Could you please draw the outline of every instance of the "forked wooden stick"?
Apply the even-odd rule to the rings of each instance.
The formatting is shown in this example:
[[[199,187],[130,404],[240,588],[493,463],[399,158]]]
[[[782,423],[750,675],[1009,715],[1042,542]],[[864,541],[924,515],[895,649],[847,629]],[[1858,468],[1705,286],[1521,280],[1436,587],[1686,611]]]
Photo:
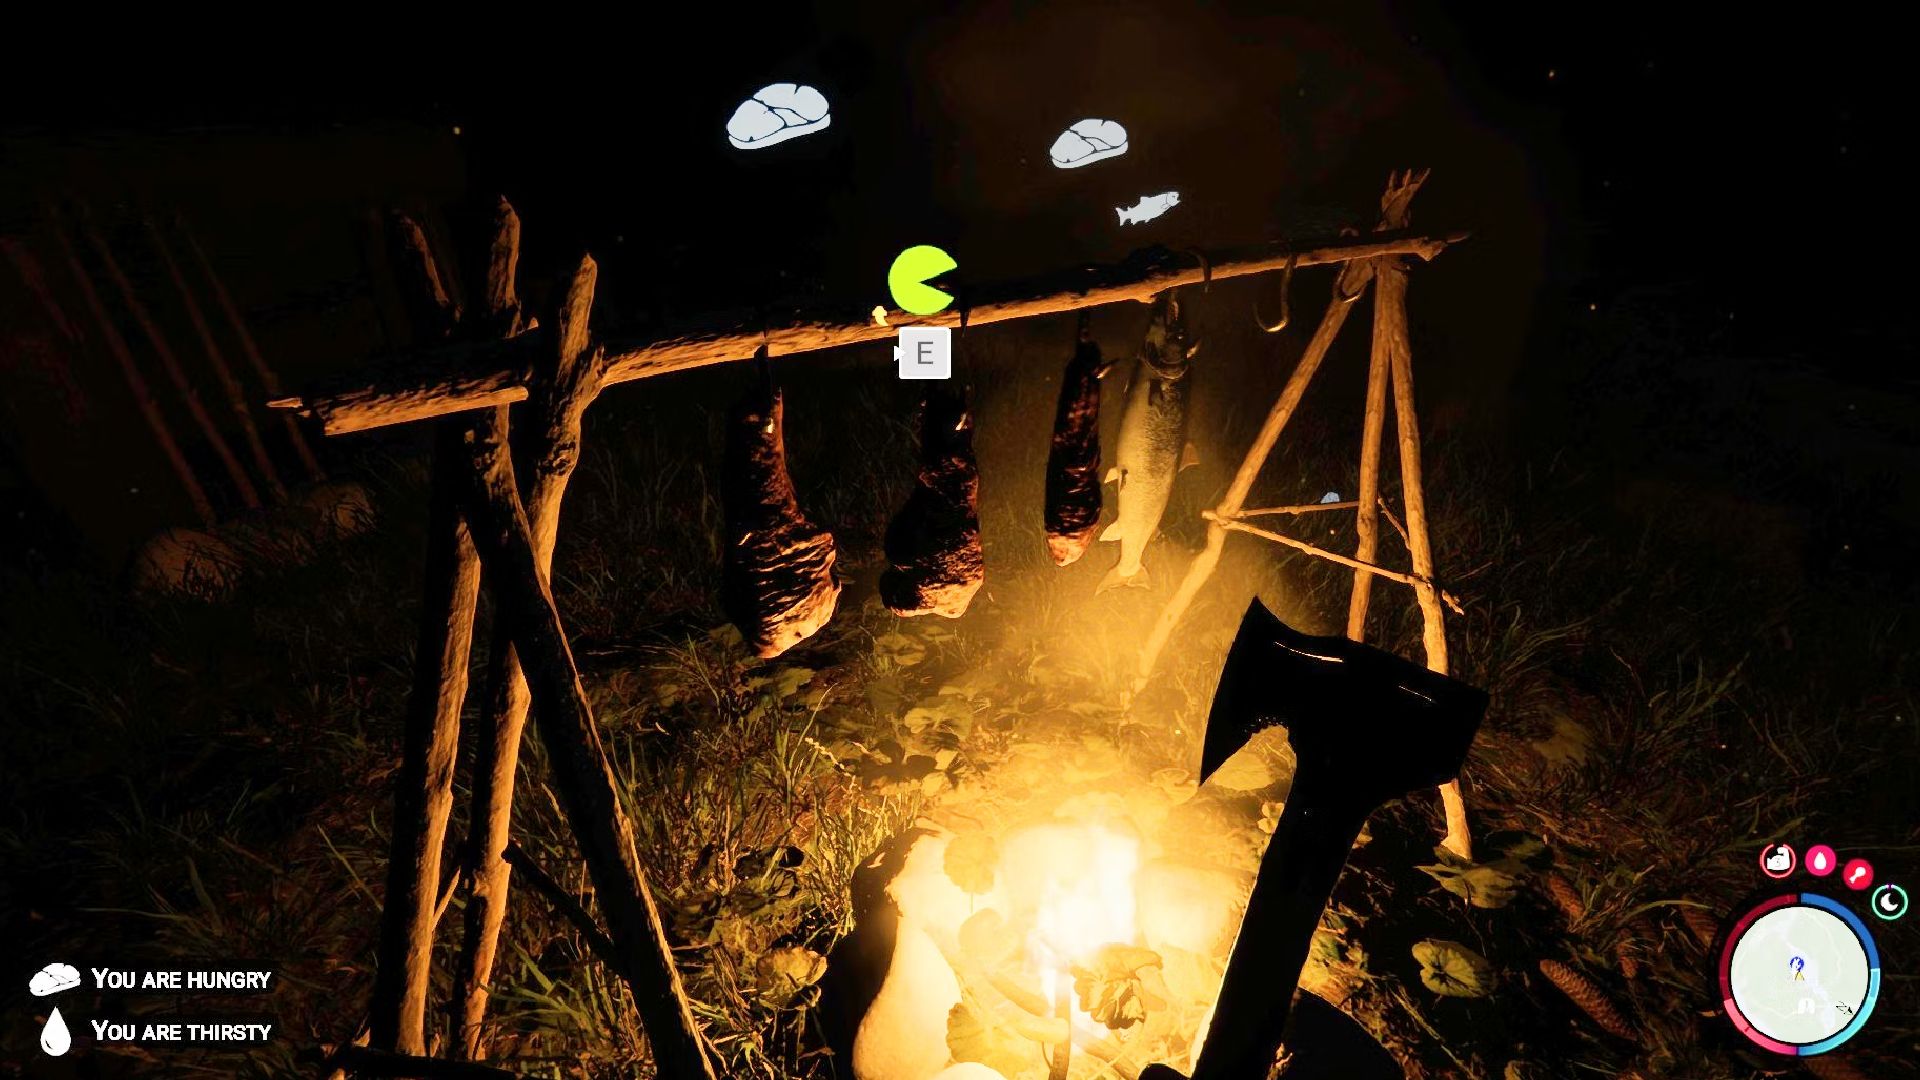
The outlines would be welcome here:
[[[488,718],[475,759],[468,854],[472,892],[467,905],[462,950],[456,963],[452,1004],[455,1053],[471,1061],[484,1057],[483,1027],[495,954],[507,907],[512,870],[505,854],[509,839],[519,753],[531,698],[508,625],[497,620],[491,637]],[[558,351],[540,378],[515,433],[515,451],[526,469],[524,498],[540,573],[549,579],[564,493],[580,454],[583,414],[598,392],[604,357],[589,345],[588,327],[598,268],[592,257],[583,257],[572,279],[557,320]]]
[[[546,748],[560,802],[580,845],[601,908],[653,1052],[658,1075],[679,1080],[710,1080],[714,1077],[637,850],[633,827],[625,811],[548,582],[538,566],[530,524],[522,504],[507,443],[506,407],[479,412],[473,423],[468,450],[470,473],[466,504],[499,616],[510,628],[515,649],[528,681],[536,727]]]

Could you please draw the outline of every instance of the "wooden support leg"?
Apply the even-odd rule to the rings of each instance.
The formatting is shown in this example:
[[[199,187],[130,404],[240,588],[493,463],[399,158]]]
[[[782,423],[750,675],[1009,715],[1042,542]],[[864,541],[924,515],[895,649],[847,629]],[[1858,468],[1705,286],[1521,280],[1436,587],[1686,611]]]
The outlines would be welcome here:
[[[451,807],[460,715],[465,696],[481,566],[459,507],[468,465],[463,449],[471,419],[456,416],[439,422],[434,455],[434,475],[420,632],[396,795],[376,979],[370,1011],[370,1044],[374,1049],[419,1056],[428,1052],[424,1026],[445,829]]]
[[[469,1061],[485,1057],[483,1032],[493,961],[506,911],[512,870],[504,856],[509,844],[518,755],[531,697],[505,620],[496,620],[492,636],[488,735],[483,737],[476,760],[469,844],[471,895],[467,904],[462,952],[456,968],[452,1002],[455,1053]],[[588,322],[597,274],[597,264],[588,256],[578,267],[559,314],[558,353],[552,366],[535,381],[524,424],[516,433],[515,450],[529,472],[525,501],[536,560],[542,578],[549,580],[563,495],[579,457],[582,414],[598,392],[603,358],[588,345]]]
[[[437,422],[420,631],[396,793],[376,978],[369,1010],[369,1043],[373,1049],[417,1056],[427,1052],[425,1021],[446,824],[451,808],[460,715],[465,698],[481,568],[462,509],[468,465],[465,448],[475,418],[463,414]],[[418,342],[443,338],[451,331],[455,314],[438,267],[417,225],[402,215],[392,221],[393,254],[409,288],[408,304]]]
[[[258,493],[241,463],[209,415],[167,340],[139,297],[98,229],[83,215],[80,222],[80,229],[118,289],[127,308],[144,334],[198,429],[221,463],[245,505],[256,509],[261,505]]]
[[[1389,377],[1389,343],[1388,326],[1376,309],[1372,340],[1368,381],[1366,393],[1356,506],[1357,560],[1370,563],[1377,561],[1379,476]],[[1352,585],[1346,633],[1350,640],[1363,642],[1374,574],[1356,569]],[[1380,261],[1376,261],[1376,280]]]
[[[268,452],[249,408],[246,394],[219,346],[198,300],[186,281],[159,227],[151,216],[144,216],[144,224],[164,268],[180,296],[185,310],[245,439],[255,466],[276,501],[284,501],[287,494],[286,488]]]
[[[1342,270],[1334,285],[1335,295],[1291,376],[1279,395],[1214,514],[1219,519],[1230,519],[1239,513],[1257,477],[1347,317],[1353,302],[1364,292],[1370,273],[1370,263],[1352,263]],[[1190,604],[1217,567],[1228,530],[1218,519],[1209,523],[1205,547],[1189,565],[1177,589],[1160,614],[1141,651],[1136,673],[1136,689],[1145,683],[1168,639]]]
[[[1449,670],[1442,601],[1433,580],[1433,559],[1424,496],[1420,443],[1411,366],[1410,341],[1405,307],[1406,271],[1397,260],[1384,260],[1376,275],[1376,313],[1389,338],[1390,365],[1408,543],[1415,581],[1414,589],[1423,617],[1423,640],[1428,668],[1445,675]],[[1461,858],[1471,858],[1471,836],[1459,782],[1455,780],[1440,788],[1447,826],[1443,844]]]
[[[637,852],[632,826],[623,809],[599,733],[535,547],[530,524],[520,499],[506,437],[506,407],[495,407],[478,415],[469,443],[471,470],[467,510],[490,585],[528,681],[538,733],[547,749],[561,804],[578,839],[611,935],[622,956],[624,970],[653,1050],[658,1075],[670,1078],[712,1078],[712,1072]]]
[[[272,398],[284,396],[276,374],[266,361],[236,304],[183,218],[176,217],[175,224],[241,345],[242,353]],[[317,482],[325,480],[325,474],[293,415],[283,412],[283,422],[291,444],[301,460],[310,480]]]
[[[56,223],[54,233],[68,267],[127,385],[151,431],[203,524],[210,527],[217,523],[217,517],[211,502],[180,447],[147,382],[135,362],[130,350],[109,316],[95,286],[65,233]]]

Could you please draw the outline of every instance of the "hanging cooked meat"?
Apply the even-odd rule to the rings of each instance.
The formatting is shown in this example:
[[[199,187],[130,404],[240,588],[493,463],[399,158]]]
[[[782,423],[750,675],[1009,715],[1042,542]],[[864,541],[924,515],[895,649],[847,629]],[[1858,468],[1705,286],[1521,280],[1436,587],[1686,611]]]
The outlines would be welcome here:
[[[730,412],[722,490],[726,527],[722,593],[723,608],[759,657],[775,657],[818,631],[832,617],[841,588],[833,575],[836,553],[833,535],[811,523],[799,509],[786,462],[782,397],[765,371],[759,384],[745,394]]]
[[[964,392],[932,384],[927,392],[921,424],[921,463],[915,488],[886,531],[884,547],[889,566],[879,579],[880,598],[893,612],[905,616],[936,614],[952,619],[961,616],[985,578],[977,509],[979,475],[971,441],[971,423]]]
[[[1049,553],[1056,564],[1064,567],[1078,560],[1092,544],[1102,508],[1099,433],[1100,379],[1105,371],[1098,346],[1090,339],[1087,315],[1083,310],[1079,321],[1078,346],[1065,371],[1058,400],[1045,481],[1044,522]]]

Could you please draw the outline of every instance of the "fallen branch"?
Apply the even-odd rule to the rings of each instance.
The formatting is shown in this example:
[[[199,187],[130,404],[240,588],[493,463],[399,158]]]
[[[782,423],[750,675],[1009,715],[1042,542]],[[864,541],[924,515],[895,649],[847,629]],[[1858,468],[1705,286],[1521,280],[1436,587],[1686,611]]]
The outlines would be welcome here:
[[[622,961],[616,946],[581,903],[516,843],[509,842],[501,854],[502,859],[548,900],[551,906],[579,932],[597,958],[618,974],[622,972]]]
[[[849,310],[772,324],[765,316],[739,315],[716,326],[696,328],[640,342],[609,343],[604,381],[607,385],[747,358],[764,344],[773,357],[894,338],[902,326],[959,326],[963,317],[970,326],[1076,310],[1124,301],[1145,301],[1168,288],[1305,266],[1366,261],[1383,255],[1415,255],[1429,260],[1468,234],[1414,235],[1403,232],[1378,232],[1363,238],[1340,238],[1291,250],[1274,244],[1207,254],[1204,261],[1168,251],[1139,254],[1116,264],[1079,269],[973,291],[959,304],[930,317],[888,313],[888,325],[876,325],[870,310]],[[547,332],[523,335],[514,344],[443,350],[416,358],[412,364],[359,372],[317,387],[303,396],[277,399],[268,404],[317,418],[330,436],[523,400],[536,362],[556,349]]]

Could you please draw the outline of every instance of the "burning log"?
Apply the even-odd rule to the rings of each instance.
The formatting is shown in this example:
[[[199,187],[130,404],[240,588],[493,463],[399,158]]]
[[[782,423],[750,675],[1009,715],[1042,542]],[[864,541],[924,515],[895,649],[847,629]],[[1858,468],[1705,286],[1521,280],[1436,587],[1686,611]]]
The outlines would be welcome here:
[[[761,383],[745,395],[731,410],[723,482],[727,534],[722,585],[722,606],[752,648],[763,658],[776,657],[817,632],[833,615],[841,587],[832,574],[837,556],[833,535],[810,522],[800,510],[786,463],[782,398],[763,362]]]
[[[971,441],[972,424],[964,392],[930,387],[926,397],[921,424],[921,464],[915,489],[888,527],[883,546],[890,566],[879,579],[880,597],[889,609],[902,616],[936,614],[949,618],[960,618],[985,579],[977,509],[979,476]]]
[[[1099,431],[1100,379],[1105,370],[1098,346],[1089,338],[1087,313],[1083,310],[1079,319],[1078,346],[1064,373],[1059,396],[1046,475],[1044,519],[1049,553],[1056,565],[1067,566],[1078,560],[1093,542],[1102,506],[1101,493]]]

